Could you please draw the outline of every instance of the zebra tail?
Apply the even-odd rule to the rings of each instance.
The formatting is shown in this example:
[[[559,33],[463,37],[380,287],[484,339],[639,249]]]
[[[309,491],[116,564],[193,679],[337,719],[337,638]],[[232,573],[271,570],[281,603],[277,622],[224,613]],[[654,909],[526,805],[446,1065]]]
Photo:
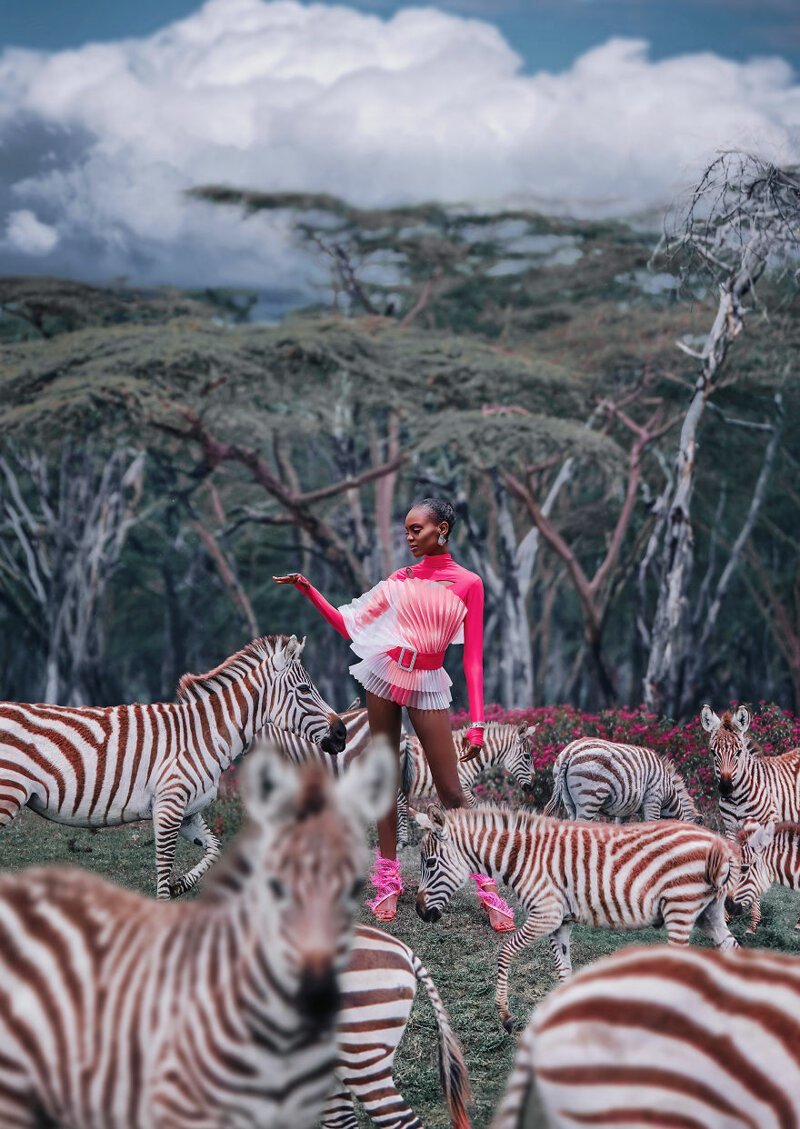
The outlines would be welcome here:
[[[417,981],[423,985],[434,1009],[439,1035],[439,1063],[441,1083],[447,1104],[453,1129],[470,1129],[471,1124],[467,1108],[472,1096],[467,1069],[460,1041],[451,1027],[448,1013],[430,974],[416,955],[412,954],[412,963]]]
[[[407,733],[401,742],[400,759],[400,774],[401,778],[400,789],[407,798],[411,797],[413,788],[415,781],[414,760],[410,737]]]
[[[505,1091],[489,1129],[523,1129],[523,1126],[538,1123],[525,1118],[535,1090],[534,1069],[534,1024],[530,1022],[520,1040],[513,1067]]]
[[[706,869],[706,879],[718,896],[728,892],[734,884],[735,878],[734,856],[729,844],[721,840],[712,845],[707,858]]]
[[[555,762],[554,769],[554,783],[552,796],[542,811],[545,816],[555,815],[561,805],[568,814],[569,810],[566,801],[566,776],[568,759],[564,758]]]

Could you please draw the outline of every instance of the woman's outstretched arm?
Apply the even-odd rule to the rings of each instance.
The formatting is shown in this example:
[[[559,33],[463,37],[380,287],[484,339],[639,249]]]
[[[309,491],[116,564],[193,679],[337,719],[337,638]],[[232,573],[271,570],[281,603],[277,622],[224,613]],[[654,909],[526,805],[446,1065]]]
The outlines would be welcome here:
[[[322,594],[300,573],[293,573],[283,576],[273,576],[273,580],[279,584],[290,584],[307,597],[329,624],[341,635],[346,639],[350,638],[340,611],[328,602]]]

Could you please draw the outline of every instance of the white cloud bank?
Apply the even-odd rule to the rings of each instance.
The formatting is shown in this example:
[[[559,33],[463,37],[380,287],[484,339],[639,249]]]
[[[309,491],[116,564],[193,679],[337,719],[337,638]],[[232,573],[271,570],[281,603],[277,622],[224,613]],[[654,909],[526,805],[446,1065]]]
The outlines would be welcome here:
[[[583,55],[564,74],[521,74],[521,60],[492,25],[428,8],[402,11],[388,21],[344,7],[304,6],[291,0],[209,0],[198,12],[146,39],[100,44],[50,54],[12,49],[0,56],[0,157],[6,135],[27,121],[44,141],[18,170],[4,161],[0,197],[7,214],[0,257],[25,270],[19,256],[35,256],[28,269],[58,269],[96,278],[125,273],[136,280],[299,285],[301,268],[279,220],[253,218],[185,200],[181,190],[202,182],[221,182],[260,189],[325,190],[365,205],[436,198],[446,201],[520,199],[578,213],[623,215],[666,203],[720,147],[742,147],[784,162],[800,157],[800,90],[787,63],[775,58],[736,63],[707,53],[651,62],[645,42],[615,39]],[[47,131],[59,144],[48,150]]]

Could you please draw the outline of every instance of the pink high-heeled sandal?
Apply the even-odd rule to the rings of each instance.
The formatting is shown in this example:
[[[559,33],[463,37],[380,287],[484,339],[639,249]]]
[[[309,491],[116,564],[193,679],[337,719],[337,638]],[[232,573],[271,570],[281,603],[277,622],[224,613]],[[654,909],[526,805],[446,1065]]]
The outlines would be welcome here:
[[[483,874],[473,872],[470,876],[475,882],[477,887],[476,895],[482,903],[487,912],[491,926],[496,932],[507,932],[515,930],[515,926],[513,912],[506,902],[498,894],[495,880]]]
[[[404,889],[400,871],[400,864],[398,859],[385,859],[378,850],[370,879],[376,890],[376,895],[366,903],[378,921],[389,922],[395,917],[398,898]]]

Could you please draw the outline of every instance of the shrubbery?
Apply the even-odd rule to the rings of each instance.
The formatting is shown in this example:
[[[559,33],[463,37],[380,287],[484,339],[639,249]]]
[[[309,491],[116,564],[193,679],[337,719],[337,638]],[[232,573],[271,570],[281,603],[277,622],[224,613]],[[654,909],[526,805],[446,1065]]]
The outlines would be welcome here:
[[[590,714],[566,705],[556,705],[527,710],[510,710],[494,705],[487,707],[486,720],[504,723],[533,723],[538,726],[533,741],[536,776],[533,796],[526,796],[513,784],[497,773],[475,786],[475,792],[480,800],[511,800],[516,803],[531,802],[537,807],[543,807],[552,793],[552,765],[560,750],[573,739],[583,736],[597,736],[616,741],[649,746],[662,755],[670,758],[683,776],[706,821],[713,823],[717,809],[711,754],[708,745],[708,736],[702,728],[699,715],[684,725],[650,714],[643,708],[620,707]],[[775,755],[800,744],[800,718],[777,706],[763,702],[749,707],[754,715],[749,732],[762,748],[765,755]],[[469,719],[465,712],[453,716],[454,726],[466,724]]]

